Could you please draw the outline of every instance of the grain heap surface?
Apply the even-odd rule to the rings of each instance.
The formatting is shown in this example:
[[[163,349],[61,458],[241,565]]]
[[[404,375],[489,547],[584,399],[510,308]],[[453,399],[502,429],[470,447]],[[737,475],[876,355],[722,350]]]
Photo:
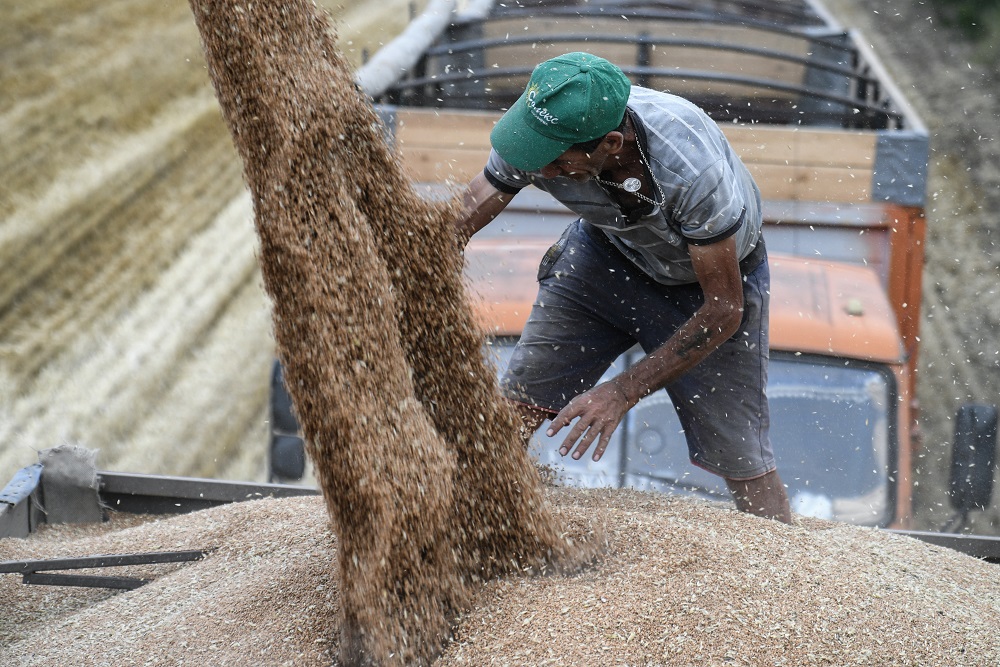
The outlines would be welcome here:
[[[517,416],[497,392],[495,374],[481,355],[482,337],[463,289],[461,258],[452,228],[457,202],[427,203],[412,189],[369,101],[355,87],[350,68],[336,49],[328,20],[311,2],[273,4],[236,1],[191,0],[214,87],[241,159],[253,202],[264,285],[273,302],[274,337],[338,541],[341,576],[340,658],[347,664],[426,664],[449,635],[449,620],[467,605],[472,585],[512,569],[571,565],[587,557],[587,549],[571,546],[545,506],[540,479],[520,441]]]
[[[736,512],[730,508],[639,492],[560,489],[547,492],[555,516],[569,526],[572,537],[596,515],[607,521],[608,555],[591,568],[576,573],[500,578],[477,590],[469,610],[458,619],[453,640],[433,664],[439,667],[506,665],[774,667],[877,665],[994,667],[1000,663],[1000,579],[996,567],[948,550],[880,531],[812,520],[791,527]],[[152,567],[153,582],[140,589],[123,593],[25,586],[13,575],[0,576],[0,664],[13,667],[85,667],[101,665],[338,666],[338,637],[329,633],[329,618],[339,612],[342,592],[339,572],[329,566],[338,549],[336,539],[325,527],[325,506],[318,497],[246,502],[84,537],[72,528],[51,529],[29,540],[0,540],[0,560],[155,550],[216,548],[210,556],[196,563]],[[131,567],[122,574],[141,574]]]

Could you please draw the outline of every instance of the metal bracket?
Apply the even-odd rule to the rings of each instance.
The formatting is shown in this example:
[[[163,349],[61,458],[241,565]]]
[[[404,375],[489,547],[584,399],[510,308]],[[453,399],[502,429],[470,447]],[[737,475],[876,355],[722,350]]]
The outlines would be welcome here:
[[[113,567],[135,565],[185,562],[200,560],[209,554],[213,550],[193,550],[189,551],[158,552],[134,554],[100,555],[87,557],[40,560],[10,561],[0,562],[0,573],[21,573],[25,584],[103,588],[130,590],[138,588],[153,580],[143,578],[103,576],[76,574],[52,574],[50,571]]]

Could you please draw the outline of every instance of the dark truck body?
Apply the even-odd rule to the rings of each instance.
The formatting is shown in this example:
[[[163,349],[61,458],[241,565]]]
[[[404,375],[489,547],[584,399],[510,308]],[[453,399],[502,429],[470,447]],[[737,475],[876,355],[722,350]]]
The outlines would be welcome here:
[[[230,503],[269,497],[278,498],[319,494],[316,488],[300,485],[249,483],[185,477],[109,472],[104,471],[97,473],[97,488],[89,491],[99,505],[104,519],[109,511],[141,515],[164,515],[188,513]],[[51,486],[44,484],[44,464],[35,464],[20,470],[0,493],[0,538],[26,538],[50,521],[52,505],[59,503],[61,496],[86,492],[88,488],[72,489],[61,483]],[[79,523],[79,507],[74,516],[56,518],[53,523]]]

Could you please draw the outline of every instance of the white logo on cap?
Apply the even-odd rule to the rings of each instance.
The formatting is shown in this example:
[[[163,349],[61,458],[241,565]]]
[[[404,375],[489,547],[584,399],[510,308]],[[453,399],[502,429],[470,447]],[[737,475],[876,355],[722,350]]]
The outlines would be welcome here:
[[[543,124],[548,125],[558,124],[559,118],[550,112],[544,107],[537,107],[535,103],[535,98],[537,94],[538,90],[536,86],[531,86],[528,91],[527,98],[527,105],[530,109],[530,113]]]

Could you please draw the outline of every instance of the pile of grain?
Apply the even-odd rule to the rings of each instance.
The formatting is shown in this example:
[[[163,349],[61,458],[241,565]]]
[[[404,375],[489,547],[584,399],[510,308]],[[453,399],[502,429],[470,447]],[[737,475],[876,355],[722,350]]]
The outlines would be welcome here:
[[[735,512],[731,509],[658,495],[618,491],[554,490],[549,498],[556,516],[570,526],[584,526],[595,515],[607,516],[609,552],[595,567],[573,574],[496,579],[480,589],[455,627],[454,638],[434,665],[441,667],[498,665],[651,666],[705,665],[743,667],[830,665],[952,665],[992,667],[1000,663],[1000,576],[996,567],[948,550],[879,531],[817,521],[789,526]],[[52,667],[104,665],[325,666],[338,663],[338,637],[329,633],[329,619],[339,613],[343,584],[329,563],[337,556],[337,542],[325,528],[325,505],[317,498],[251,501],[82,538],[75,529],[51,529],[28,540],[0,540],[0,559],[215,547],[210,557],[195,563],[148,568],[155,581],[135,591],[117,593],[21,585],[15,575],[0,575],[0,664],[13,667]]]
[[[244,165],[244,173],[253,201],[264,285],[274,304],[274,331],[278,351],[339,544],[341,576],[340,658],[350,664],[426,664],[448,637],[450,620],[467,605],[474,583],[514,569],[572,565],[588,555],[568,542],[545,506],[540,481],[519,438],[517,416],[499,396],[494,373],[481,354],[483,339],[463,289],[461,258],[452,229],[457,202],[428,203],[414,191],[390,148],[371,104],[354,86],[351,69],[336,49],[327,19],[313,4],[303,1],[273,5],[237,1],[191,0],[221,108]]]

